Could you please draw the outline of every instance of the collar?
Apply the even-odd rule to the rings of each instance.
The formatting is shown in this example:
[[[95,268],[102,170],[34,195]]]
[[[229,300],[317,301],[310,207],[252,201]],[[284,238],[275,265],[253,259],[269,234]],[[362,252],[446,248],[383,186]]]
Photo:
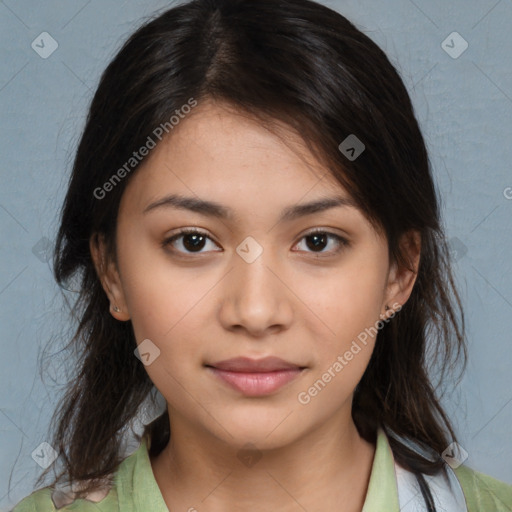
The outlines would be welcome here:
[[[153,512],[169,512],[153,473],[148,451],[150,444],[150,440],[144,436],[138,449],[124,460],[119,467],[115,480],[115,486],[117,491],[118,497],[119,510],[125,512],[145,512],[150,509]]]
[[[399,506],[397,482],[396,478],[393,454],[386,435],[380,426],[377,432],[376,448],[367,493],[362,512],[379,512],[383,510],[390,512],[399,512]]]

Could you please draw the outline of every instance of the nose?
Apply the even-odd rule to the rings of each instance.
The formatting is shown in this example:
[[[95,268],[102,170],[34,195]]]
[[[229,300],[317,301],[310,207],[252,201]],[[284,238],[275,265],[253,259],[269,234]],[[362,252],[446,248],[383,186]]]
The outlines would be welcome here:
[[[224,283],[219,314],[221,322],[225,329],[234,332],[245,330],[252,337],[261,338],[289,328],[293,318],[293,294],[282,267],[269,260],[264,250],[254,261],[250,262],[235,253],[233,257],[234,268],[230,271]]]

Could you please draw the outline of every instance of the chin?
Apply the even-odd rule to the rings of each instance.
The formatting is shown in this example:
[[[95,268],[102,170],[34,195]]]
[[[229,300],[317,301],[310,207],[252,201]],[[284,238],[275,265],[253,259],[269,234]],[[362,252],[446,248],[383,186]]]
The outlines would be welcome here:
[[[246,410],[234,414],[232,409],[230,415],[215,415],[217,421],[214,436],[235,448],[242,449],[248,444],[252,444],[261,450],[270,450],[280,448],[289,444],[300,438],[305,432],[305,426],[303,420],[297,425],[298,415],[291,412],[291,407],[285,414],[280,406],[280,410],[270,413],[259,412]],[[210,429],[213,424],[209,423]],[[226,427],[225,431],[222,426]]]

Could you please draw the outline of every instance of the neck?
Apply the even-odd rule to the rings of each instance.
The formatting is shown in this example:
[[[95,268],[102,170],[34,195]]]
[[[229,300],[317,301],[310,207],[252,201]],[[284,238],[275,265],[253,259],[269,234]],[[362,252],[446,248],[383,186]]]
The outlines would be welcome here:
[[[225,512],[245,510],[253,512],[273,510],[290,511],[337,510],[342,502],[346,512],[360,512],[364,503],[376,447],[361,438],[352,420],[327,422],[285,446],[262,450],[251,450],[243,446],[235,447],[205,432],[197,430],[173,412],[171,426],[171,439],[162,452],[151,460],[155,477],[169,510],[206,510],[210,512],[221,511]]]

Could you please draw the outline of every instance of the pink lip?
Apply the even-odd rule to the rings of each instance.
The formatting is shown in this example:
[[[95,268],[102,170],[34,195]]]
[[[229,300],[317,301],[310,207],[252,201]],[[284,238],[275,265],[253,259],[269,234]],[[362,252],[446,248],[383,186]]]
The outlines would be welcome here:
[[[275,357],[269,357],[259,360],[255,360],[248,358],[240,357],[219,362],[207,366],[210,371],[230,385],[247,396],[260,396],[269,394],[277,390],[298,376],[301,372],[303,368]]]
[[[270,394],[283,386],[301,373],[301,369],[276,371],[270,372],[244,373],[240,372],[233,372],[210,367],[209,369],[216,375],[222,379],[234,388],[248,396],[260,396]]]

